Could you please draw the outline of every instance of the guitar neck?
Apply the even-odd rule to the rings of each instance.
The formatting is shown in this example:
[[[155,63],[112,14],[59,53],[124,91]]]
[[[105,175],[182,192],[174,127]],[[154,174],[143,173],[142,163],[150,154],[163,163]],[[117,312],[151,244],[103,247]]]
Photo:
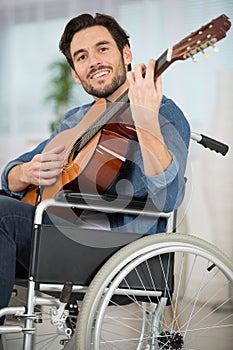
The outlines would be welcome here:
[[[128,105],[128,90],[127,90],[115,101],[118,103],[112,103],[108,104],[106,100],[107,107],[106,111],[98,118],[96,122],[94,122],[91,128],[85,131],[80,140],[78,151],[85,147],[88,143],[98,132],[102,130],[104,126],[110,122],[113,118],[114,117],[116,117],[121,114],[127,109]]]
[[[171,62],[172,52],[172,47],[169,47],[156,61],[155,71],[154,74],[156,79],[159,75],[160,75],[171,65],[172,61]]]

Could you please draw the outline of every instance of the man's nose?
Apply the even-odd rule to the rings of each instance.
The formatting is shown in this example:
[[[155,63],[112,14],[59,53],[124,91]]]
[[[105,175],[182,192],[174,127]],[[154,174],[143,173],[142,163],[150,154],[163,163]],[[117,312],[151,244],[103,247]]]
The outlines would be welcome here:
[[[89,54],[89,61],[90,67],[94,67],[99,65],[103,62],[102,61],[99,54],[97,52],[93,52],[90,56]]]

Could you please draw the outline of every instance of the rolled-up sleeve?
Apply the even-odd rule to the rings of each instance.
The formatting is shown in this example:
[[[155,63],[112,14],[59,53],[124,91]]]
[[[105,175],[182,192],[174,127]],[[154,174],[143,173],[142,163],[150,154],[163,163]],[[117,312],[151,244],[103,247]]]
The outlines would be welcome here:
[[[160,111],[160,127],[167,147],[172,157],[172,161],[165,171],[157,175],[147,177],[143,175],[143,181],[148,187],[148,192],[158,210],[166,212],[172,211],[179,207],[183,199],[185,191],[185,173],[187,161],[190,138],[190,126],[182,112],[173,101],[164,97],[162,103]]]

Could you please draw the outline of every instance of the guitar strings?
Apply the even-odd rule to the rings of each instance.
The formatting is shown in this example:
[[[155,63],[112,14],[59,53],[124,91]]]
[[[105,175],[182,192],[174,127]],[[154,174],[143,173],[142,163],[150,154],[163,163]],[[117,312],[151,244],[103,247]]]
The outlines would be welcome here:
[[[127,108],[128,104],[127,105],[128,99],[128,91],[127,91],[114,103],[109,103],[109,101],[107,101],[107,107],[106,111],[101,114],[99,118],[95,121],[89,129],[85,130],[79,139],[74,145],[71,150],[71,153],[75,154],[76,153],[80,152],[88,143],[103,127],[105,125],[116,115],[123,111]],[[123,104],[119,108],[119,103]]]

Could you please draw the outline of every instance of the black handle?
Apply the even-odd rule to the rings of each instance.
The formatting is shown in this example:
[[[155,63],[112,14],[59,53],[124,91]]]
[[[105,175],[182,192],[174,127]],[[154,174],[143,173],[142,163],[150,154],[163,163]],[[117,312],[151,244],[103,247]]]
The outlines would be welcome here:
[[[211,138],[205,135],[201,134],[201,140],[197,141],[198,143],[202,145],[206,148],[210,148],[209,149],[214,151],[218,153],[220,153],[224,156],[226,155],[229,149],[229,146],[221,142]]]

